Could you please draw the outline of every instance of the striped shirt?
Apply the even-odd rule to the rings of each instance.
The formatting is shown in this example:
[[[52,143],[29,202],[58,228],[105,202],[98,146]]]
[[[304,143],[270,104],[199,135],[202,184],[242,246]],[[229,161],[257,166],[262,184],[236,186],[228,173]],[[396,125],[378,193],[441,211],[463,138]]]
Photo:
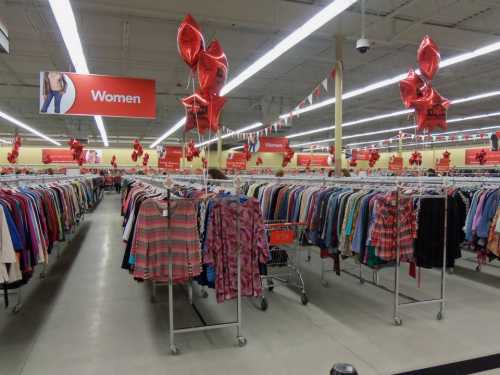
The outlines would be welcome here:
[[[135,266],[133,274],[135,278],[144,280],[149,279],[162,282],[168,281],[169,273],[167,269],[172,258],[173,276],[174,283],[182,283],[200,274],[201,270],[201,257],[199,237],[197,229],[197,201],[193,199],[180,199],[167,201],[154,199],[147,199],[142,204],[139,211],[135,228],[131,253],[135,258]]]

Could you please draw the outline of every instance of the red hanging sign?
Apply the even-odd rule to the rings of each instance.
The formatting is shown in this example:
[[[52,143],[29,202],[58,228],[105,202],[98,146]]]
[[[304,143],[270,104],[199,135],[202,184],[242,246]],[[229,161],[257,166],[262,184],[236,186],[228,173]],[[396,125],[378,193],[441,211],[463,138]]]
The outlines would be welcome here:
[[[114,117],[139,118],[145,118],[152,119],[156,118],[156,103],[155,80],[134,78],[52,71],[40,73],[40,112],[48,114],[75,115],[98,115]]]
[[[67,164],[78,163],[74,158],[72,149],[42,149],[42,162],[47,163],[62,163]],[[85,163],[94,164],[100,164],[102,161],[102,150],[83,149],[83,158]]]
[[[233,153],[229,153],[226,163],[226,168],[229,169],[236,169],[241,170],[246,169],[247,161],[246,154],[242,152],[235,152]]]
[[[363,150],[353,149],[352,152],[352,159],[355,160],[370,160],[370,150]]]
[[[329,166],[328,161],[328,155],[308,154],[298,154],[297,157],[297,166],[305,166],[303,167],[316,166],[327,167]]]
[[[450,159],[442,158],[436,163],[435,169],[439,172],[445,172],[449,171],[450,167],[451,161]]]
[[[250,149],[251,152],[266,152],[279,153],[283,153],[287,150],[288,144],[288,139],[284,137],[259,137],[258,141],[256,142],[255,149]]]
[[[389,170],[394,171],[402,171],[403,169],[403,158],[401,157],[392,156],[390,161],[389,164]]]
[[[180,169],[180,161],[182,157],[182,146],[166,146],[163,157],[158,159],[158,168],[163,169],[172,170],[176,170]]]
[[[493,151],[486,149],[482,148],[475,149],[467,149],[465,152],[465,164],[479,165],[480,161],[475,156],[480,153],[484,149],[486,152],[485,160],[486,159],[485,165],[495,165],[500,164],[500,151]]]

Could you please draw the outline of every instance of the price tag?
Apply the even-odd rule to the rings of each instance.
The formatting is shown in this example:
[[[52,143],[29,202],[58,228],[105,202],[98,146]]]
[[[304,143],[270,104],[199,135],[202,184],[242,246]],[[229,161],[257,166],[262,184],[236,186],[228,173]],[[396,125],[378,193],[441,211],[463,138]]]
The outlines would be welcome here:
[[[164,217],[168,217],[169,213],[168,214],[168,209],[164,209],[162,213],[163,218]]]

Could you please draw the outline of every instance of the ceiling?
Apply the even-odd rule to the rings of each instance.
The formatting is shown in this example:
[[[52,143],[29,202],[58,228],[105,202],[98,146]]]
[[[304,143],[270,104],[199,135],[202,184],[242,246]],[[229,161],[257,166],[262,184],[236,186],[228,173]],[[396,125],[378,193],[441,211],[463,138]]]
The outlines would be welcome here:
[[[328,0],[252,0],[251,5],[245,0],[72,0],[73,6],[90,71],[94,73],[150,78],[156,80],[157,98],[157,117],[154,121],[111,118],[104,119],[111,146],[130,146],[131,139],[140,137],[147,146],[185,115],[179,100],[190,92],[185,87],[190,72],[177,53],[176,38],[177,27],[186,14],[191,13],[201,25],[206,40],[217,38],[225,49],[230,65],[230,79],[327,4]],[[355,51],[354,44],[360,33],[360,4],[356,4],[230,93],[223,113],[222,122],[226,127],[236,130],[257,121],[268,123],[294,108],[331,71],[335,58],[335,34],[344,35],[344,90],[348,91],[401,73],[416,65],[416,51],[423,36],[429,34],[441,48],[441,56],[445,58],[500,40],[500,0],[367,0],[366,35],[373,43],[371,50],[363,55]],[[8,26],[11,43],[11,55],[0,55],[0,109],[51,136],[89,138],[101,145],[93,118],[42,116],[38,114],[38,79],[40,70],[72,70],[71,63],[48,3],[44,0],[0,0],[0,18]],[[493,90],[500,90],[500,51],[440,71],[433,83],[443,96],[453,99]],[[397,84],[344,102],[344,122],[402,109]],[[284,135],[330,125],[335,115],[331,106],[303,115],[280,133]],[[497,97],[452,107],[449,111],[450,118],[500,110]],[[409,121],[405,116],[348,127],[343,131],[345,135],[407,125]],[[500,117],[467,122],[449,124],[451,130],[500,124]],[[11,137],[17,128],[0,119],[0,136]],[[333,131],[294,139],[297,143],[332,137]],[[180,130],[166,141],[176,141],[182,136]],[[237,140],[225,140],[225,145],[235,145]],[[44,145],[45,141],[32,140],[34,144]],[[359,141],[371,140],[367,136]]]

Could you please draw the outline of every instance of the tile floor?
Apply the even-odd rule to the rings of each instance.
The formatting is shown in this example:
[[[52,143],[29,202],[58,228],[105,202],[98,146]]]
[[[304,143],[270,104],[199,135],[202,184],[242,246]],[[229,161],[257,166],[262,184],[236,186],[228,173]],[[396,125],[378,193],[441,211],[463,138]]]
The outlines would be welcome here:
[[[500,271],[492,269],[480,275],[471,271],[472,263],[462,262],[464,268],[449,276],[447,286],[448,303],[445,321],[436,321],[437,306],[420,306],[402,311],[403,325],[396,328],[392,323],[392,298],[390,294],[366,284],[362,285],[351,276],[328,274],[329,287],[322,287],[319,277],[319,259],[315,253],[310,263],[304,263],[304,272],[310,303],[302,307],[296,293],[286,288],[277,288],[269,297],[269,309],[265,312],[258,310],[255,301],[245,300],[243,309],[244,333],[248,340],[247,347],[237,348],[234,329],[188,334],[176,337],[182,355],[170,356],[168,348],[168,310],[166,290],[160,290],[158,304],[150,304],[150,285],[136,283],[120,267],[123,250],[118,195],[108,193],[99,207],[87,216],[75,236],[58,259],[54,256],[47,276],[44,280],[34,279],[25,290],[23,311],[14,315],[10,310],[0,311],[0,375],[63,374],[184,374],[327,374],[334,362],[354,363],[360,375],[388,374],[500,352]],[[439,272],[426,270],[423,274],[423,287],[417,291],[414,281],[405,276],[403,281],[405,293],[427,298],[438,293]],[[217,306],[211,297],[197,302],[209,321],[232,320],[236,306],[232,303]],[[178,326],[194,325],[198,320],[186,302],[184,290],[176,290],[176,314]],[[381,282],[390,286],[393,272],[386,270],[381,273]],[[500,374],[500,370],[487,373]]]

